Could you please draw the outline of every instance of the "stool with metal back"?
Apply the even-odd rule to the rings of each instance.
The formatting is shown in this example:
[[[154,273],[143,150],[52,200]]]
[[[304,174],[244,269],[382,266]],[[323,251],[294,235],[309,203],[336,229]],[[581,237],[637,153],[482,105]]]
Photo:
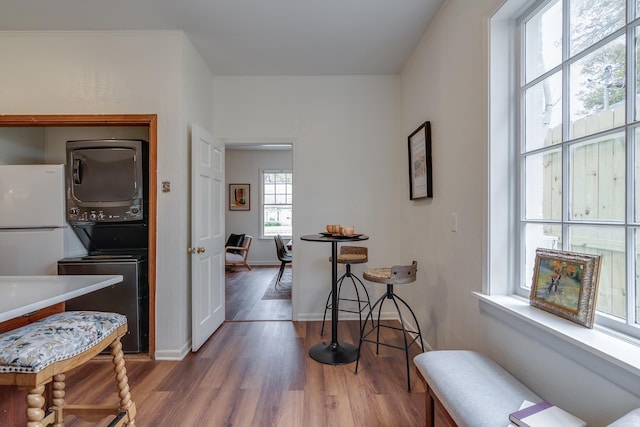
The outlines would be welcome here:
[[[424,348],[422,337],[418,321],[413,311],[410,307],[401,297],[394,293],[394,285],[401,285],[416,282],[417,262],[413,261],[411,265],[397,265],[390,268],[374,268],[365,270],[363,274],[364,279],[370,281],[378,283],[383,283],[387,285],[387,292],[375,302],[371,308],[362,326],[355,371],[357,374],[362,345],[363,342],[370,342],[376,344],[376,354],[378,354],[380,345],[404,350],[405,352],[408,391],[411,391],[410,373],[409,350],[410,346],[419,339],[421,348]],[[380,317],[383,305],[386,300],[392,300],[396,310],[401,324],[400,328],[391,325],[381,324]],[[381,342],[380,337],[380,333],[381,327],[398,331],[402,331],[404,345],[401,346],[389,343]],[[398,302],[399,302],[408,310],[412,317],[415,326],[418,330],[408,330],[407,326]],[[377,309],[377,320],[374,326],[369,330],[366,329],[369,316],[373,317],[373,312]],[[375,341],[367,337],[375,331],[376,335]]]

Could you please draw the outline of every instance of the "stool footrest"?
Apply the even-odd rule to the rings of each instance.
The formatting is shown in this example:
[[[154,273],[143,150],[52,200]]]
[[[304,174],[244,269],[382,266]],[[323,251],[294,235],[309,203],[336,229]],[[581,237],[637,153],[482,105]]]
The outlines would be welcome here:
[[[366,342],[372,343],[388,347],[404,350],[409,347],[421,337],[418,331],[414,331],[400,328],[382,324],[375,327],[362,335],[361,341]],[[383,341],[368,339],[366,337],[381,327],[392,329],[398,331],[402,331],[412,336],[411,340],[407,342],[407,346],[401,346],[383,342]]]
[[[101,420],[108,416],[116,416],[109,425],[109,427],[123,425],[124,423],[134,419],[136,413],[135,404],[133,404],[126,410],[122,410],[116,405],[66,405],[62,408],[65,416],[70,415],[77,417],[89,422],[96,422]]]
[[[50,409],[45,412],[45,414],[46,414],[42,421],[42,425],[47,426],[54,423],[57,419],[57,411]]]
[[[126,411],[122,411],[109,423],[107,427],[117,427],[123,424],[121,423],[125,421],[128,421],[124,419],[127,414],[127,412]]]
[[[63,408],[65,416],[69,415],[73,415],[86,421],[93,422],[99,421],[107,416],[116,415],[120,412],[118,407],[114,405],[65,405]]]

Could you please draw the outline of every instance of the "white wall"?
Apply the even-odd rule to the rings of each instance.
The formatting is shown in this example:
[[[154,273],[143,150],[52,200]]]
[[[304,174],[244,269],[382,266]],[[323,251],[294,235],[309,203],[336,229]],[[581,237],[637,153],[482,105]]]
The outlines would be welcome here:
[[[252,235],[254,239],[249,252],[248,261],[250,265],[280,265],[276,252],[274,238],[261,238],[261,214],[260,210],[261,190],[261,181],[260,172],[265,169],[288,170],[292,169],[292,152],[288,150],[230,150],[228,143],[225,153],[225,179],[227,185],[225,215],[225,229],[227,238],[231,233]],[[234,183],[250,184],[251,195],[249,211],[232,211],[228,210],[229,202],[228,185]]]
[[[469,320],[479,314],[477,299],[472,298],[471,291],[481,291],[481,267],[483,204],[483,162],[486,145],[485,128],[485,79],[483,49],[483,25],[487,10],[486,1],[471,4],[462,1],[450,0],[444,4],[402,73],[402,132],[408,136],[424,120],[431,120],[434,199],[403,203],[403,233],[412,233],[414,237],[403,246],[403,253],[419,253],[423,273],[418,279],[420,286],[406,289],[412,300],[425,302],[417,310],[429,343],[436,348],[465,347],[476,338],[477,331],[469,327]],[[458,215],[458,232],[450,232],[449,222],[452,212]]]
[[[189,125],[193,120],[211,131],[212,103],[212,76],[183,33],[174,31],[146,32],[0,32],[0,56],[4,59],[0,71],[0,114],[158,114],[158,181],[171,181],[171,193],[158,193],[156,354],[158,358],[179,358],[190,349],[190,291],[187,253],[189,224],[187,213],[189,209],[188,148]]]
[[[39,164],[45,162],[45,138],[43,129],[35,128],[26,128],[21,127],[17,128],[4,128],[0,133],[0,164]]]
[[[330,288],[331,272],[328,258],[331,253],[331,244],[301,241],[299,236],[321,232],[328,223],[353,224],[357,232],[367,233],[371,239],[363,243],[370,248],[369,266],[385,266],[395,262],[411,262],[397,255],[397,243],[401,238],[396,234],[398,201],[408,197],[408,177],[394,173],[395,168],[407,166],[407,146],[399,147],[399,80],[393,76],[305,77],[283,76],[279,77],[218,77],[214,79],[214,133],[224,140],[282,139],[293,142],[294,212],[293,317],[298,320],[321,319],[324,312],[324,304]],[[364,266],[353,269],[359,273]]]
[[[604,426],[633,407],[640,406],[640,400],[611,382],[505,323],[479,310],[479,301],[471,295],[471,291],[482,291],[482,258],[486,176],[485,165],[487,161],[487,58],[486,31],[488,18],[500,0],[471,1],[448,0],[441,9],[403,71],[401,77],[401,132],[406,136],[423,120],[431,120],[433,140],[434,197],[431,201],[405,202],[400,207],[399,233],[406,237],[400,249],[406,258],[417,254],[420,267],[417,286],[404,288],[408,300],[419,303],[416,310],[427,339],[432,346],[439,349],[476,349],[492,357],[540,395],[588,421],[589,425]],[[449,231],[450,213],[458,213],[458,232]]]
[[[178,140],[172,143],[166,140],[173,150],[165,150],[166,145],[160,146],[166,155],[175,157],[166,157],[173,164],[166,168],[167,175],[163,175],[159,164],[158,181],[160,191],[161,181],[171,181],[171,193],[159,193],[159,200],[172,194],[180,201],[177,207],[172,197],[166,197],[166,205],[160,205],[158,211],[158,234],[162,231],[172,236],[164,243],[173,242],[174,252],[171,259],[158,257],[158,277],[165,274],[169,277],[175,277],[176,272],[178,281],[169,287],[170,292],[163,294],[163,299],[158,298],[157,307],[170,312],[175,309],[171,308],[178,302],[176,312],[177,318],[172,315],[166,316],[164,311],[159,311],[156,317],[158,321],[157,330],[161,329],[160,322],[164,323],[163,338],[170,340],[169,351],[156,353],[156,358],[183,358],[191,349],[191,329],[192,325],[191,312],[192,299],[190,286],[191,280],[190,259],[185,248],[192,246],[191,233],[191,159],[190,145],[192,125],[196,124],[207,131],[212,132],[213,114],[213,75],[191,43],[184,35],[180,32],[180,62],[181,66],[180,87],[180,135]],[[181,345],[178,354],[174,351]],[[175,338],[170,335],[175,333]]]

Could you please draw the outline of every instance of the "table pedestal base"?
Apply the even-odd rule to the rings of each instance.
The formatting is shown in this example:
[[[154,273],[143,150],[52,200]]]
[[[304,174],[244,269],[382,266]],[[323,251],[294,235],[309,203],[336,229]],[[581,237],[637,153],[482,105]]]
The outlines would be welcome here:
[[[345,364],[354,362],[357,358],[358,352],[358,348],[349,343],[343,342],[322,342],[312,347],[309,351],[310,357],[321,363],[335,365]]]

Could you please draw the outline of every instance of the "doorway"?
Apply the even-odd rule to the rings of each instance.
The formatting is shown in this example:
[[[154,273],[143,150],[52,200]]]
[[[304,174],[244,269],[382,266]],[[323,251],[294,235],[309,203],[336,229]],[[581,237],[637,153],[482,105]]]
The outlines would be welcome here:
[[[8,115],[0,116],[0,127],[4,128],[19,127],[25,128],[72,127],[139,127],[146,128],[148,133],[149,153],[149,171],[157,171],[157,116],[153,114],[126,114],[124,115]],[[148,179],[149,188],[148,253],[148,269],[147,273],[149,289],[149,307],[148,311],[149,319],[149,355],[152,359],[155,354],[155,343],[156,259],[157,197],[157,183],[155,173],[150,173]]]
[[[225,212],[225,232],[227,237],[231,234],[245,234],[253,237],[248,257],[251,270],[241,267],[227,268],[225,275],[225,300],[227,321],[286,320],[292,320],[292,312],[291,289],[294,285],[292,281],[291,264],[287,266],[282,285],[276,288],[275,281],[280,265],[274,239],[265,223],[269,219],[263,208],[263,183],[262,176],[264,171],[293,171],[293,141],[273,141],[248,142],[244,141],[233,142],[225,141],[225,178],[227,189],[234,188],[240,183],[250,191],[250,201],[248,209],[238,210],[230,205],[231,197],[227,190],[227,206]],[[282,235],[285,242],[293,239],[291,235]],[[293,204],[289,218],[293,220]]]

